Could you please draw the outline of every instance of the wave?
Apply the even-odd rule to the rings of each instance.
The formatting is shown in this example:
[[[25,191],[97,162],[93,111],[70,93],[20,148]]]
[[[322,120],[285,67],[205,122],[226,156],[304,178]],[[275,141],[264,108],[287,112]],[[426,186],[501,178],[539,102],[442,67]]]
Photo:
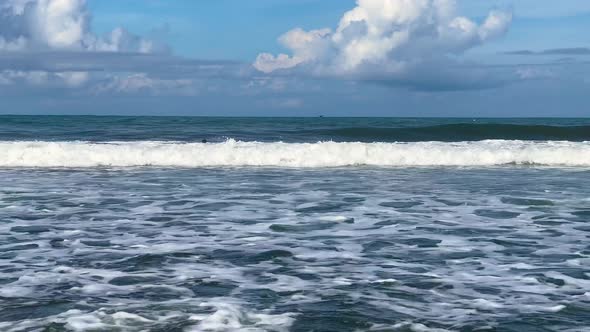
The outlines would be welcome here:
[[[229,138],[245,141],[257,141],[272,142],[281,141],[293,143],[314,143],[320,141],[353,142],[416,142],[437,141],[448,142],[492,140],[565,141],[590,141],[590,119],[463,119],[339,118],[212,118],[190,117],[80,117],[76,116],[44,117],[0,116],[0,141],[70,141],[74,140],[99,142],[120,141],[166,141],[199,142],[203,139],[213,142],[222,142]]]
[[[221,143],[179,143],[146,141],[136,142],[119,142],[101,143],[79,142],[0,142],[0,167],[97,167],[101,166],[124,167],[144,166],[175,167],[255,166],[293,167],[386,166],[487,166],[512,164],[517,165],[574,166],[590,166],[590,142],[578,142],[556,141],[538,142],[494,140],[471,142],[357,143],[320,142],[316,143],[281,143],[242,142],[229,140]]]
[[[471,123],[460,123],[417,127],[399,127],[395,128],[379,127],[364,127],[330,128],[308,130],[304,133],[310,136],[329,137],[339,140],[356,140],[368,142],[375,141],[404,141],[408,142],[417,141],[444,141],[448,142],[459,141],[473,141],[494,139],[513,140],[552,140],[585,141],[590,140],[590,126],[586,125],[580,126],[523,125],[517,124],[501,124],[487,123],[483,124]]]

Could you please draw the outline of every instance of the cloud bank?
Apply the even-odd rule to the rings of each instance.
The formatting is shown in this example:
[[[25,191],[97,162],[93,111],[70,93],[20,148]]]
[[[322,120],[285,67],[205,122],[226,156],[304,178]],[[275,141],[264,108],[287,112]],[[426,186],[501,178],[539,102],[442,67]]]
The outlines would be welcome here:
[[[452,0],[357,0],[357,6],[344,14],[335,30],[329,28],[307,31],[297,28],[286,33],[279,38],[280,43],[292,53],[275,55],[268,53],[259,54],[254,64],[256,69],[266,74],[297,69],[316,76],[324,76],[398,82],[407,80],[416,74],[425,75],[423,68],[437,69],[433,67],[456,66],[456,57],[468,50],[504,35],[511,24],[512,16],[511,12],[491,11],[483,21],[478,23],[456,13],[456,2]],[[434,78],[423,77],[428,81]]]
[[[164,56],[170,53],[169,47],[162,43],[135,35],[120,27],[116,28],[102,37],[91,31],[91,15],[87,7],[86,0],[1,0],[0,5],[0,86],[25,85],[31,87],[81,87],[91,82],[108,79],[119,82],[128,76],[137,81],[134,71],[143,64],[151,61],[140,61],[139,66],[132,60],[139,55],[154,56]],[[167,82],[159,82],[155,79],[150,79],[146,82],[153,82],[157,86],[163,86]],[[108,54],[117,54],[116,59]],[[102,86],[111,86],[101,81]],[[117,73],[130,72],[119,76]]]
[[[511,55],[563,55],[567,56],[586,55],[590,55],[590,48],[584,47],[579,47],[575,48],[563,48],[549,49],[541,51],[523,50],[505,52],[504,54]]]
[[[88,11],[85,0],[4,0],[0,5],[0,51],[37,51],[44,50],[126,52],[153,53],[166,51],[167,47],[156,42],[132,34],[122,28],[116,28],[106,36],[100,37],[94,34],[90,28],[91,15]]]

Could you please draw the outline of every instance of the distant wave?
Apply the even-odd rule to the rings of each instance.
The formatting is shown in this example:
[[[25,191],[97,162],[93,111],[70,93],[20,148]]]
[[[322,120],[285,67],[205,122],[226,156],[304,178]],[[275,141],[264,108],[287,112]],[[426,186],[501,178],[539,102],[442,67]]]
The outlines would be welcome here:
[[[254,166],[296,167],[379,166],[487,166],[512,164],[521,165],[574,166],[590,166],[590,142],[575,142],[557,141],[539,142],[492,140],[473,142],[359,143],[342,143],[330,142],[308,143],[278,143],[241,142],[229,140],[225,142],[212,144],[157,142],[151,141],[98,143],[78,142],[0,142],[0,167],[88,167],[107,166],[122,167],[145,166],[174,167]]]
[[[359,127],[315,129],[306,131],[306,135],[332,137],[342,141],[355,140],[368,142],[377,141],[385,141],[389,142],[396,141],[445,141],[449,142],[458,141],[473,141],[493,139],[514,140],[552,140],[585,141],[590,140],[590,126],[561,126],[539,125],[500,124],[488,123],[482,124],[474,123],[461,123],[418,127],[399,127],[395,128],[379,127]]]
[[[231,138],[243,141],[258,141],[271,142],[282,141],[292,143],[312,143],[320,141],[351,142],[425,142],[432,141],[451,142],[493,140],[564,141],[581,142],[590,140],[590,119],[436,119],[322,118],[251,118],[147,117],[24,117],[0,117],[0,141],[71,141],[75,140],[99,142],[120,141],[166,141],[199,142],[204,139],[219,143]]]

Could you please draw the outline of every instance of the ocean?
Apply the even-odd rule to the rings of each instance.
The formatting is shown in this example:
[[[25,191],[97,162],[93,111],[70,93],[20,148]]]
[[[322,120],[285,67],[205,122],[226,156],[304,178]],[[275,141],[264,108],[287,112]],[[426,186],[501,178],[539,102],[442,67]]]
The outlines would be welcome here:
[[[0,116],[0,331],[184,331],[348,331],[417,332],[468,331],[569,332],[590,331],[590,119],[257,118],[35,116]]]

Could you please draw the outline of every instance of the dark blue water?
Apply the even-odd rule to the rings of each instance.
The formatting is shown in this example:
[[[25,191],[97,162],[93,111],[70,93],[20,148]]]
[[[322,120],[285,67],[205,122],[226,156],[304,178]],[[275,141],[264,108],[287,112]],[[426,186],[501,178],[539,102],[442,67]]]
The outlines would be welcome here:
[[[91,141],[123,141],[146,140],[179,141],[197,142],[203,139],[213,142],[219,142],[231,138],[244,141],[255,141],[314,142],[331,140],[341,142],[357,141],[366,142],[469,141],[491,139],[522,140],[558,140],[581,141],[590,140],[590,119],[471,119],[449,118],[219,118],[197,117],[118,117],[106,116],[102,117],[90,116],[0,116],[0,140],[39,140],[62,141],[80,140]]]
[[[115,117],[34,117],[0,116],[0,331],[181,331],[332,331],[336,332],[377,331],[411,332],[432,331],[580,332],[590,330],[590,144],[589,119],[278,119]]]

